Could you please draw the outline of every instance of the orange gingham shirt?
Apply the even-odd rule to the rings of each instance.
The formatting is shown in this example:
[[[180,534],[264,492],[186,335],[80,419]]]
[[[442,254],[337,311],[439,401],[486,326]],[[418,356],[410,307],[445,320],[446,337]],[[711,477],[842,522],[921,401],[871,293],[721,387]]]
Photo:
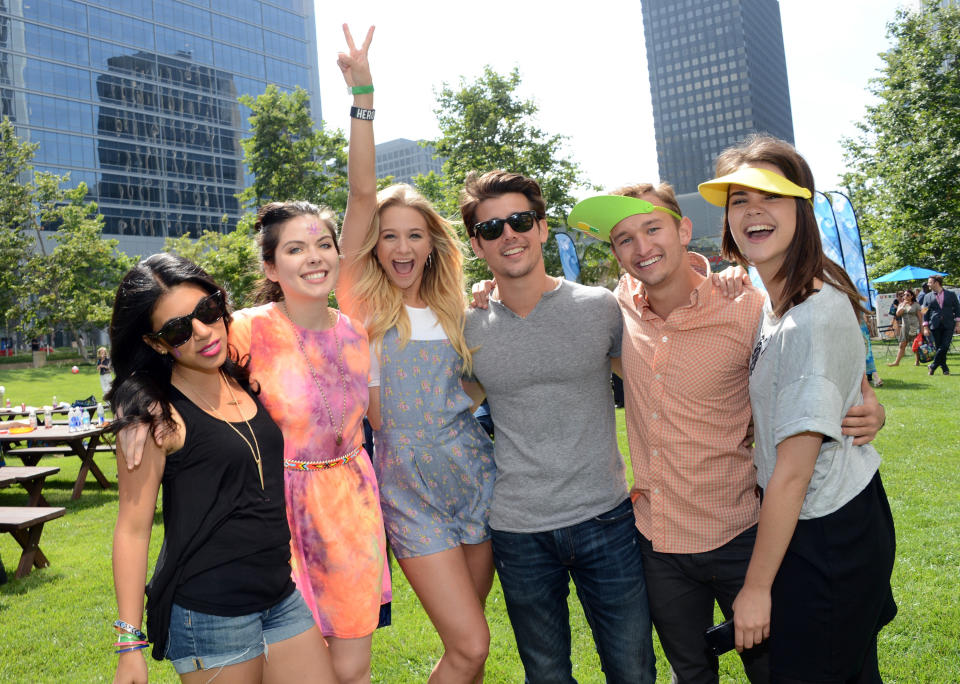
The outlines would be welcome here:
[[[649,308],[640,283],[627,274],[622,277],[616,293],[624,315],[622,358],[626,404],[626,420],[634,478],[633,500],[638,530],[651,541],[655,551],[670,553],[695,553],[715,550],[757,522],[759,509],[752,449],[740,446],[751,418],[749,394],[749,363],[762,311],[763,296],[751,287],[735,300],[725,297],[711,284],[709,262],[700,254],[688,253],[691,267],[708,277],[691,293],[690,304],[673,310],[665,321]]]

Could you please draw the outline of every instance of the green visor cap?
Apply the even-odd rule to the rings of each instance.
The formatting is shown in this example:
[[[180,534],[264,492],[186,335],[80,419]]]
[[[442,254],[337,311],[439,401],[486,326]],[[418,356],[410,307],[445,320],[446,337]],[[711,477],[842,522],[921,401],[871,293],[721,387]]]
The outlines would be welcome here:
[[[649,214],[655,210],[667,213],[679,220],[681,216],[668,208],[655,205],[643,199],[618,195],[602,195],[585,199],[578,203],[570,213],[567,222],[570,227],[581,231],[597,239],[609,242],[612,229],[623,219],[636,214]]]
[[[783,176],[767,169],[755,168],[744,166],[732,173],[699,184],[698,189],[702,197],[711,204],[721,207],[726,207],[729,186],[733,184],[779,195],[797,197],[809,200],[812,196],[810,190],[797,185]]]

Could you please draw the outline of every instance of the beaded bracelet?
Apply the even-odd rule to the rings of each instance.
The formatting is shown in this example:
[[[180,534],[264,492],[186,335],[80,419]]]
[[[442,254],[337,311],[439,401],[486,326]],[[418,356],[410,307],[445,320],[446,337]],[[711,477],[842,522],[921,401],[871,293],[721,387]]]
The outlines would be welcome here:
[[[140,640],[147,641],[147,636],[139,629],[119,619],[113,623],[113,627],[117,630],[135,636]]]

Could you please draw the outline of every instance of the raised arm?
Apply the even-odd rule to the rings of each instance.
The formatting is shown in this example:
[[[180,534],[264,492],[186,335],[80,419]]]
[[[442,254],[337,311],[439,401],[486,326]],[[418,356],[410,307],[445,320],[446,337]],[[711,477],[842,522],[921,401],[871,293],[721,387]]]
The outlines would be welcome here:
[[[344,274],[352,281],[351,277],[355,258],[361,246],[376,209],[377,193],[373,123],[371,118],[357,118],[364,114],[355,112],[351,118],[348,157],[349,194],[341,236],[341,246],[344,256]],[[362,110],[373,110],[372,78],[367,57],[374,30],[371,26],[361,47],[356,47],[348,26],[344,23],[343,28],[348,51],[339,53],[337,62],[347,86],[352,89],[367,89],[371,91],[355,93],[353,97],[353,106]]]

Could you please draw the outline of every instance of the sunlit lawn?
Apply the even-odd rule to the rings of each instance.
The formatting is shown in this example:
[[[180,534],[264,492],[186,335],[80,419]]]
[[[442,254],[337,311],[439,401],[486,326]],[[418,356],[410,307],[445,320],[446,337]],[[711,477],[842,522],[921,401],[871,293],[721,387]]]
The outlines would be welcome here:
[[[888,411],[888,422],[876,444],[884,457],[882,473],[897,524],[898,554],[893,587],[901,610],[897,618],[880,636],[881,670],[887,682],[960,682],[960,496],[960,376],[927,376],[925,368],[885,368],[886,357],[877,349],[885,386],[878,391]],[[12,579],[20,549],[9,534],[0,535],[0,552],[10,581],[0,589],[0,683],[111,681],[115,660],[110,644],[116,609],[112,591],[110,547],[117,502],[116,489],[102,491],[91,477],[79,502],[68,499],[79,463],[75,458],[49,459],[43,463],[61,466],[61,472],[44,490],[51,505],[66,506],[68,514],[47,524],[41,543],[52,565],[21,580]],[[377,682],[424,682],[440,650],[439,640],[411,590],[395,567],[393,626],[379,631],[374,640],[373,679]],[[94,368],[86,367],[75,377],[66,369],[7,371],[0,368],[0,383],[15,402],[48,403],[53,394],[68,401],[100,392]],[[498,584],[494,586],[487,612],[493,638],[487,672],[487,682],[520,682],[523,678]],[[589,632],[575,598],[570,599],[574,630],[575,675],[580,682],[603,682]],[[744,681],[735,655],[721,658],[722,681]],[[170,665],[149,660],[151,682],[178,681]],[[0,489],[0,505],[22,505],[25,494],[16,488]],[[97,459],[110,480],[116,482],[116,466],[106,454]],[[658,662],[658,681],[669,682],[669,670],[662,656]],[[161,529],[157,526],[152,546],[154,557],[159,549]],[[621,448],[626,454],[626,439],[619,411]],[[960,375],[960,358],[953,359]]]

